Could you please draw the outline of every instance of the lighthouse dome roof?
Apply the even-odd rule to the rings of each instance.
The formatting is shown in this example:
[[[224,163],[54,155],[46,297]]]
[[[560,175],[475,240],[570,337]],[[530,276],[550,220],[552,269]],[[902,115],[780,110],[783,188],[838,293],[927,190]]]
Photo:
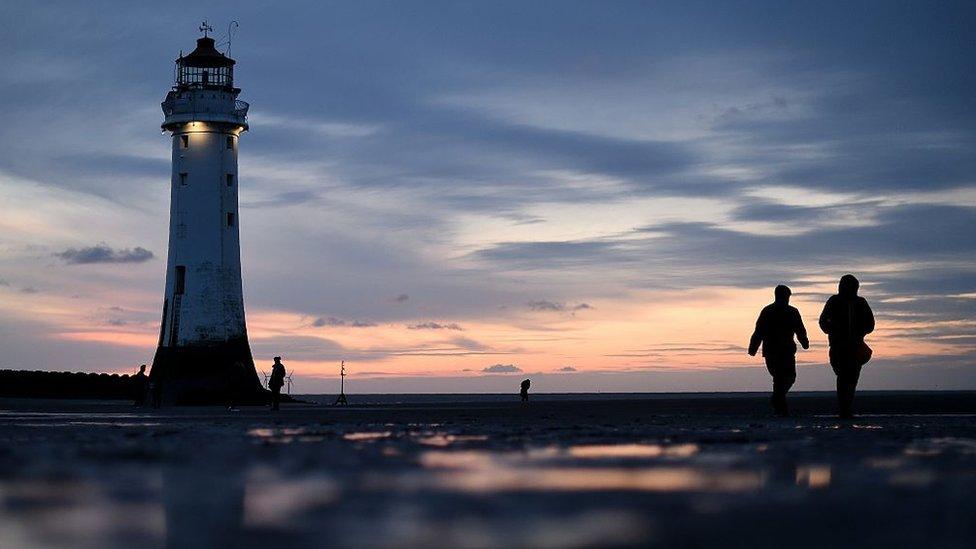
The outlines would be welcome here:
[[[234,60],[226,56],[215,48],[215,42],[213,38],[205,36],[198,39],[196,48],[189,54],[178,59],[177,62],[183,66],[198,67],[222,67],[231,66],[235,64]]]

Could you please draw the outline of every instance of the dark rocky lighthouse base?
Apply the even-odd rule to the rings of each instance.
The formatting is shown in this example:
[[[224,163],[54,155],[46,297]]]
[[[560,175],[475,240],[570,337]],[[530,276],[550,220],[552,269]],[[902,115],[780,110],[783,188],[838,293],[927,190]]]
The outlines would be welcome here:
[[[248,343],[246,339],[188,346],[158,346],[154,357],[149,379],[162,404],[191,405],[216,404],[263,404],[269,402],[269,393],[263,388],[257,375]]]

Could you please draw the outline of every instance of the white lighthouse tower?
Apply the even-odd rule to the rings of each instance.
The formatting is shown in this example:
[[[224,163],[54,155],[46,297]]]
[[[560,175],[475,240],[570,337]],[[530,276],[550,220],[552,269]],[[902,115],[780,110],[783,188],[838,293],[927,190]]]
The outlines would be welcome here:
[[[259,400],[262,389],[255,370],[247,336],[243,302],[239,234],[238,187],[238,139],[248,129],[247,118],[248,104],[237,99],[241,89],[234,87],[233,72],[235,61],[217,50],[205,24],[195,50],[176,59],[175,84],[162,104],[165,119],[161,127],[172,135],[172,163],[169,243],[161,329],[150,378],[164,401],[174,403],[197,403],[233,400],[237,402]]]

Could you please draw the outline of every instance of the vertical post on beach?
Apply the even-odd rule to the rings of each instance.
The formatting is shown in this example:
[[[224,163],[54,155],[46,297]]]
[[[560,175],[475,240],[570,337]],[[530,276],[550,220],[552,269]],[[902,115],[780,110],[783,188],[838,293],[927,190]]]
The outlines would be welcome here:
[[[340,371],[340,393],[334,405],[348,405],[347,399],[344,393],[344,377],[346,376],[344,364],[344,361],[342,361]]]

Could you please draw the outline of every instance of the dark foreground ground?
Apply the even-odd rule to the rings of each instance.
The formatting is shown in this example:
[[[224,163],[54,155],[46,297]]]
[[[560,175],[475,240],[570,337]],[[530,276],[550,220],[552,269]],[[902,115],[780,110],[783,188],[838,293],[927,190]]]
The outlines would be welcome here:
[[[833,402],[827,394],[794,398],[798,418],[768,418],[764,396],[675,396],[626,400],[537,400],[525,408],[514,402],[387,404],[345,409],[293,404],[274,415],[263,409],[184,408],[142,411],[120,403],[0,400],[0,548],[27,547],[463,547],[704,546],[763,547],[973,547],[976,542],[976,394],[970,393],[869,394],[859,401],[862,417],[843,423],[829,416]]]

